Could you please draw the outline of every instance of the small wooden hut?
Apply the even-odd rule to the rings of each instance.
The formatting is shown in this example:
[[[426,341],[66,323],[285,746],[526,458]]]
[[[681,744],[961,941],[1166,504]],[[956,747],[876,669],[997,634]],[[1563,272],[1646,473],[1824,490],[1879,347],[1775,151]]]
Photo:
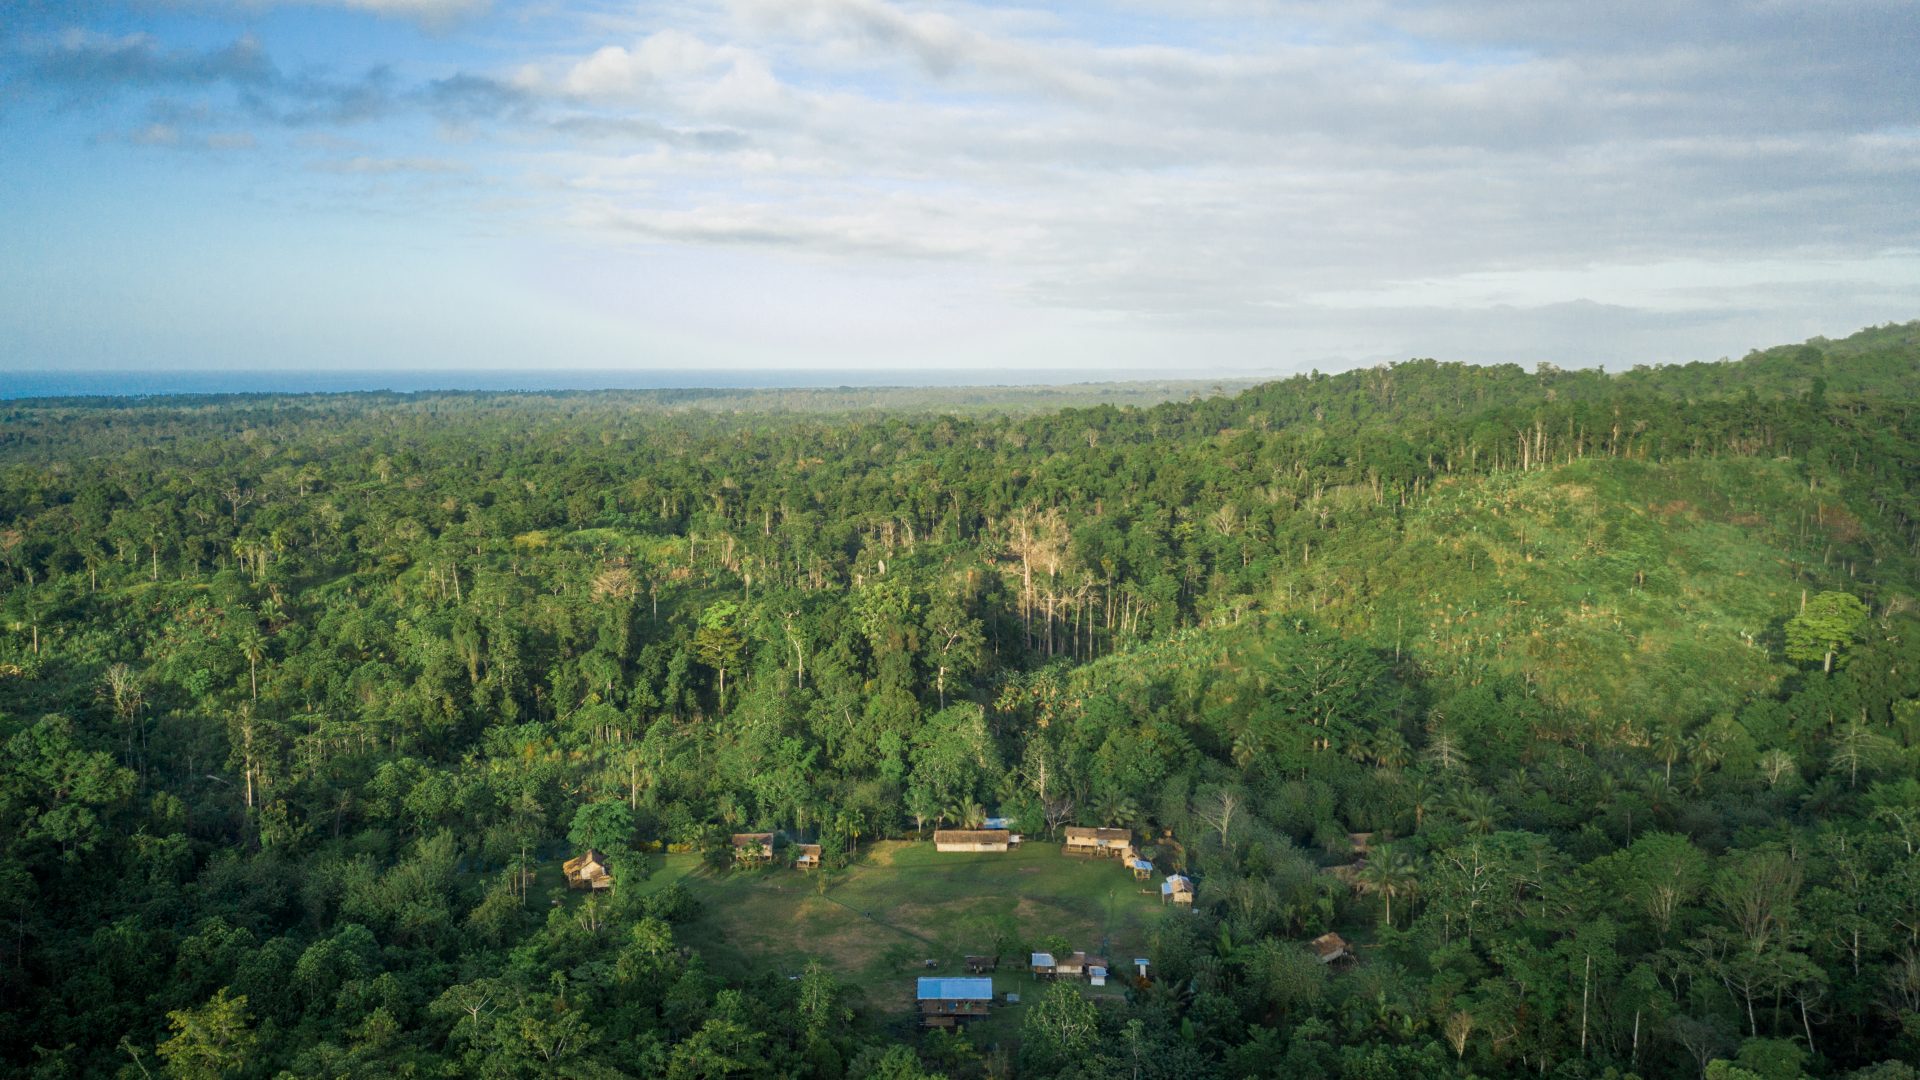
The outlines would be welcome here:
[[[1057,962],[1050,952],[1033,952],[1030,958],[1030,967],[1032,972],[1037,979],[1051,979],[1057,976]]]
[[[1076,951],[1068,955],[1056,958],[1054,973],[1057,978],[1070,978],[1077,979],[1086,977],[1091,960],[1084,951]]]
[[[796,853],[794,863],[795,869],[806,870],[818,869],[822,864],[822,844],[799,844],[794,847]]]
[[[570,889],[597,891],[612,889],[613,880],[606,865],[604,855],[590,847],[584,854],[563,862],[563,872]]]
[[[1181,874],[1171,874],[1161,883],[1162,903],[1192,905],[1194,901],[1194,887],[1191,879]]]
[[[1338,933],[1330,932],[1318,937],[1309,942],[1309,946],[1322,964],[1329,964],[1352,955],[1350,945]]]
[[[968,972],[975,975],[988,974],[998,970],[998,954],[990,956],[984,955],[969,955],[965,957],[965,966]]]

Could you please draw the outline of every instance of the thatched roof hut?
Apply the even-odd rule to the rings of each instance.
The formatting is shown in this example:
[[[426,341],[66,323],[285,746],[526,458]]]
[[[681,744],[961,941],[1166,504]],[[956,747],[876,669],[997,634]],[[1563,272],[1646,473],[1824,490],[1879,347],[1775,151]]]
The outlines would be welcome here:
[[[1329,932],[1309,942],[1309,946],[1322,963],[1330,963],[1352,955],[1349,943],[1337,933]]]
[[[605,855],[590,847],[584,854],[563,862],[563,872],[570,889],[599,891],[612,888],[613,880],[606,864]]]
[[[774,834],[770,832],[733,834],[731,840],[735,859],[739,861],[772,861],[774,845]]]

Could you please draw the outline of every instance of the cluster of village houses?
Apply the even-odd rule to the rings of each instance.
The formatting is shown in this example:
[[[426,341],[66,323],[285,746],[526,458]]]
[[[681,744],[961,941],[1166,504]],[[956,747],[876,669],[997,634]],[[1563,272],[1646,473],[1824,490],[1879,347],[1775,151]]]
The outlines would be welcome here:
[[[965,962],[970,977],[925,977],[918,979],[916,997],[924,1027],[949,1027],[987,1015],[995,996],[991,974],[998,969],[998,957],[968,956]],[[1155,867],[1136,850],[1130,829],[1068,826],[1063,849],[1066,854],[1117,858],[1140,880],[1150,880]],[[1048,952],[1032,952],[1028,969],[1037,980],[1083,979],[1092,986],[1104,986],[1111,975],[1108,959],[1078,951],[1058,956]],[[936,849],[943,852],[1004,852],[1023,841],[1002,822],[990,818],[983,829],[935,831]],[[1337,933],[1326,933],[1307,944],[1321,963],[1331,964],[1351,958],[1350,945]],[[1172,873],[1159,884],[1163,903],[1192,906],[1194,899],[1194,883],[1184,874]],[[1149,959],[1134,958],[1137,979],[1148,978]],[[1370,834],[1354,834],[1355,847],[1364,866],[1365,843]]]
[[[920,977],[916,997],[924,1026],[949,1028],[968,1019],[986,1016],[994,997],[992,973],[999,969],[999,956],[966,956],[967,977]],[[1140,856],[1129,829],[1070,826],[1065,829],[1064,854],[1116,858],[1139,880],[1150,880],[1155,871],[1152,862]],[[989,818],[980,829],[939,829],[933,834],[937,852],[1005,852],[1024,841],[1005,818]],[[1028,967],[1036,980],[1081,979],[1096,987],[1105,985],[1111,973],[1106,958],[1079,951],[1055,957],[1051,952],[1032,952]],[[570,888],[597,891],[611,888],[613,882],[601,852],[591,849],[563,866]],[[731,844],[736,865],[772,864],[775,856],[775,833],[733,833]],[[1192,907],[1194,900],[1194,882],[1182,873],[1170,873],[1159,883],[1162,903]],[[1328,933],[1308,943],[1322,964],[1351,958],[1351,946],[1336,933]],[[795,869],[812,870],[821,867],[822,845],[801,843],[787,846]],[[1354,834],[1354,851],[1359,857],[1354,866],[1333,868],[1343,880],[1364,864],[1370,834]],[[1139,979],[1147,978],[1149,963],[1145,957],[1133,960]]]
[[[1065,829],[1063,849],[1065,854],[1116,858],[1132,871],[1136,879],[1148,880],[1154,872],[1153,864],[1140,856],[1133,843],[1133,835],[1129,829],[1070,826]],[[1023,841],[1022,835],[1011,831],[1004,819],[989,819],[983,829],[938,829],[934,835],[935,850],[943,852],[1006,852]],[[1176,873],[1168,875],[1161,885],[1162,903],[1189,905],[1193,903],[1193,883],[1187,876]]]

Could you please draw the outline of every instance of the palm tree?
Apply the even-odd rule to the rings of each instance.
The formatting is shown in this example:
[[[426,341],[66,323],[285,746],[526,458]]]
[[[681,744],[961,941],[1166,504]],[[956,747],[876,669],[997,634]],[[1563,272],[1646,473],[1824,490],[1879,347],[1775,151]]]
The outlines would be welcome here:
[[[258,696],[257,673],[257,665],[266,653],[266,641],[257,628],[248,623],[242,627],[236,636],[236,646],[249,664],[250,688],[250,698],[256,701]]]
[[[1410,896],[1417,887],[1418,867],[1414,859],[1393,845],[1382,845],[1371,849],[1366,866],[1361,869],[1357,877],[1358,886],[1364,892],[1382,897],[1385,903],[1383,922],[1388,926],[1392,925],[1391,905],[1394,898]]]
[[[1657,817],[1667,811],[1675,794],[1669,778],[1663,777],[1659,772],[1649,771],[1637,786],[1638,792],[1648,805],[1649,811]]]
[[[1702,772],[1709,771],[1718,766],[1725,758],[1725,746],[1716,732],[1704,730],[1696,735],[1688,746],[1688,760],[1695,765],[1697,770]]]
[[[1103,826],[1115,826],[1126,825],[1139,818],[1140,814],[1137,806],[1130,798],[1119,794],[1112,794],[1102,798],[1095,806],[1095,815]]]
[[[1380,727],[1374,732],[1368,743],[1368,755],[1376,767],[1391,771],[1396,771],[1406,766],[1410,760],[1406,741],[1399,731],[1389,727]]]
[[[1416,770],[1403,777],[1414,814],[1414,827],[1417,832],[1423,825],[1426,814],[1433,808],[1441,793],[1439,787],[1434,778],[1423,770]]]
[[[1677,723],[1664,723],[1652,733],[1649,744],[1654,753],[1665,763],[1665,781],[1671,786],[1673,764],[1687,748],[1684,733]]]
[[[858,808],[844,807],[837,812],[836,827],[848,840],[847,855],[851,856],[857,849],[857,844],[866,827],[864,812]]]
[[[977,801],[970,799],[960,799],[949,805],[944,813],[958,825],[967,829],[979,829],[984,823],[986,814],[983,806]]]
[[[1472,833],[1484,834],[1491,833],[1497,825],[1499,812],[1497,805],[1490,795],[1477,789],[1463,788],[1455,792],[1447,801],[1447,809]]]

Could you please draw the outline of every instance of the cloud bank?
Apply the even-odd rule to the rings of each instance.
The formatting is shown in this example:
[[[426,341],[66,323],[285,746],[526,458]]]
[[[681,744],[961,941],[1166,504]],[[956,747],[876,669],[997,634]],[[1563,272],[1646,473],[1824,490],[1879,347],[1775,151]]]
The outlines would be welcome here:
[[[1029,327],[1048,349],[1078,340],[1082,363],[1192,363],[1182,344],[1204,342],[1215,364],[1280,367],[1430,353],[1585,362],[1691,358],[1920,312],[1920,63],[1920,7],[1883,0],[1843,4],[1480,2],[1119,3],[1067,9],[855,0],[737,0],[618,8],[490,5],[466,0],[336,0],[325,7],[469,28],[453,43],[440,29],[347,66],[292,63],[248,26],[215,45],[80,27],[13,41],[4,57],[12,111],[134,110],[122,144],[201,145],[305,155],[307,182],[379,177],[401,187],[461,173],[465,212],[586,250],[612,274],[650,275],[665,260],[700,261],[702,251],[763,260],[765,280],[792,284],[893,273],[950,274],[956,304]],[[275,147],[272,130],[332,130],[359,142],[330,155]],[[750,299],[718,291],[698,302],[751,312]]]

